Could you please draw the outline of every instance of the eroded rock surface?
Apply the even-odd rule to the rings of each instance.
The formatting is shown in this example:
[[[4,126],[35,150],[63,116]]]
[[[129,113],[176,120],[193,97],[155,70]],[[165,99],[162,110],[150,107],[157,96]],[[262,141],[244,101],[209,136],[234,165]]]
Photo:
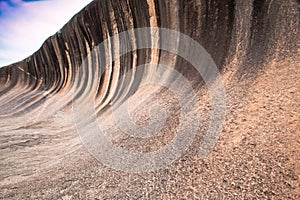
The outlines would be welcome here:
[[[121,0],[115,1],[95,0],[76,15],[56,34],[48,38],[39,50],[25,60],[0,69],[0,192],[0,197],[4,199],[30,199],[34,198],[57,199],[212,199],[230,198],[245,199],[251,198],[300,199],[299,181],[300,175],[299,151],[300,133],[299,119],[300,107],[300,64],[299,1],[293,0],[221,0],[200,0]],[[164,88],[151,85],[138,89],[138,85],[145,79],[157,73],[157,63],[171,66],[189,80],[199,101],[189,110],[190,116],[201,112],[201,125],[192,144],[185,154],[170,165],[157,171],[139,174],[122,172],[106,166],[93,157],[81,142],[74,119],[73,107],[74,103],[82,110],[82,122],[87,128],[90,123],[89,116],[85,116],[86,105],[94,101],[95,112],[99,122],[109,120],[109,108],[116,104],[120,104],[130,96],[130,111],[136,124],[144,125],[149,122],[148,109],[153,108],[155,103],[162,105],[169,112],[164,128],[151,139],[136,139],[115,128],[113,123],[106,123],[106,134],[116,146],[139,152],[154,151],[160,149],[174,137],[179,126],[180,116],[180,106],[173,93]],[[142,27],[167,28],[186,34],[202,45],[219,68],[226,93],[226,117],[223,130],[212,152],[205,158],[199,159],[198,154],[210,121],[211,97],[200,75],[193,66],[182,58],[169,52],[153,48],[135,50],[122,56],[110,64],[110,58],[118,54],[119,50],[125,47],[123,41],[115,41],[101,50],[99,55],[90,60],[85,60],[97,46],[110,37],[122,32]],[[153,38],[150,33],[141,38],[131,34],[128,39],[134,45],[139,42],[147,41],[154,45],[162,42],[159,33]],[[178,78],[170,77],[166,74],[161,81],[175,84]],[[140,70],[139,66],[148,63],[153,64],[152,68]],[[107,64],[105,72],[100,61],[102,55]],[[88,62],[85,69],[81,64]],[[178,87],[179,92],[185,89]],[[125,74],[126,80],[122,79]]]

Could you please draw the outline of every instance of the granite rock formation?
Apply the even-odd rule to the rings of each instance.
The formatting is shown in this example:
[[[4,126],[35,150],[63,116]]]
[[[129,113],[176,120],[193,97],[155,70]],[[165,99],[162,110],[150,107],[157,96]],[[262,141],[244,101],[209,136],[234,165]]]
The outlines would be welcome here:
[[[299,149],[300,131],[299,123],[300,81],[300,2],[295,0],[196,0],[95,0],[78,13],[58,32],[47,39],[39,50],[25,60],[0,68],[0,159],[0,197],[4,199],[48,198],[79,199],[99,198],[104,199],[130,199],[134,198],[167,199],[184,199],[255,198],[300,199],[299,180],[300,176]],[[157,71],[156,67],[141,71],[136,67],[146,63],[171,65],[189,80],[199,100],[189,112],[201,113],[202,120],[199,133],[185,155],[166,168],[144,174],[131,174],[112,169],[97,161],[84,147],[77,134],[72,113],[74,101],[83,110],[84,126],[89,126],[89,116],[84,116],[84,108],[91,100],[95,102],[96,115],[100,121],[106,120],[109,110],[116,102],[120,103],[132,93],[131,112],[138,124],[145,124],[149,119],[146,108],[152,108],[153,102],[163,105],[170,113],[164,129],[151,140],[135,139],[117,131],[109,125],[107,134],[116,145],[135,151],[155,151],[173,138],[179,121],[179,105],[171,91],[154,86],[140,88],[136,87],[146,77]],[[144,27],[165,28],[178,31],[189,36],[203,46],[213,59],[221,74],[227,96],[227,114],[223,129],[214,150],[205,158],[198,160],[198,150],[209,122],[210,97],[204,82],[201,77],[190,64],[182,58],[169,52],[156,49],[144,49],[136,50],[121,56],[96,76],[99,65],[97,58],[88,61],[88,71],[83,70],[82,65],[93,49],[110,37],[122,32]],[[122,43],[115,42],[108,48],[102,49],[101,54],[108,58],[122,48]],[[170,83],[176,82],[176,77],[165,77]],[[139,42],[132,34],[129,40]],[[120,78],[126,73],[126,81]],[[146,34],[144,40],[150,40]]]

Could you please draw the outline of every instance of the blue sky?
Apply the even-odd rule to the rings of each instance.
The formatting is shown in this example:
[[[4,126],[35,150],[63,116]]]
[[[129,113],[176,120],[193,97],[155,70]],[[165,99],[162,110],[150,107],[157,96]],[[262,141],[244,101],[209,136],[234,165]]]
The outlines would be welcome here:
[[[24,59],[32,54],[40,48],[45,39],[59,31],[62,26],[68,22],[70,18],[78,12],[85,6],[93,0],[0,0],[0,67],[2,67]]]

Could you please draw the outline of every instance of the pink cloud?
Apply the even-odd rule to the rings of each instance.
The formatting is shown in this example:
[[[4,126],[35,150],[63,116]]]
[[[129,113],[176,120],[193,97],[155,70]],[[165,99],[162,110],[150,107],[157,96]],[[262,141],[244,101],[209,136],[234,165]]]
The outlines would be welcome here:
[[[44,1],[36,2],[20,3],[18,7],[10,7],[5,12],[5,16],[0,17],[0,25],[1,29],[0,34],[0,67],[19,61],[26,58],[39,49],[43,42],[50,36],[56,33],[62,26],[68,22],[70,18],[78,12],[92,0],[72,0],[72,4],[69,0],[53,0],[51,1]],[[14,2],[22,2],[19,0],[14,0]]]

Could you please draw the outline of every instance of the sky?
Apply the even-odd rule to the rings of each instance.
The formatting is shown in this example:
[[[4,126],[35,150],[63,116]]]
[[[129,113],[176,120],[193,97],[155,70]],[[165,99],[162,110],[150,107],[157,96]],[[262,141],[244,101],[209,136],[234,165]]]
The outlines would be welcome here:
[[[2,67],[24,59],[32,54],[39,49],[44,41],[50,36],[54,34],[58,31],[77,13],[85,6],[93,0],[0,0],[0,67]]]

